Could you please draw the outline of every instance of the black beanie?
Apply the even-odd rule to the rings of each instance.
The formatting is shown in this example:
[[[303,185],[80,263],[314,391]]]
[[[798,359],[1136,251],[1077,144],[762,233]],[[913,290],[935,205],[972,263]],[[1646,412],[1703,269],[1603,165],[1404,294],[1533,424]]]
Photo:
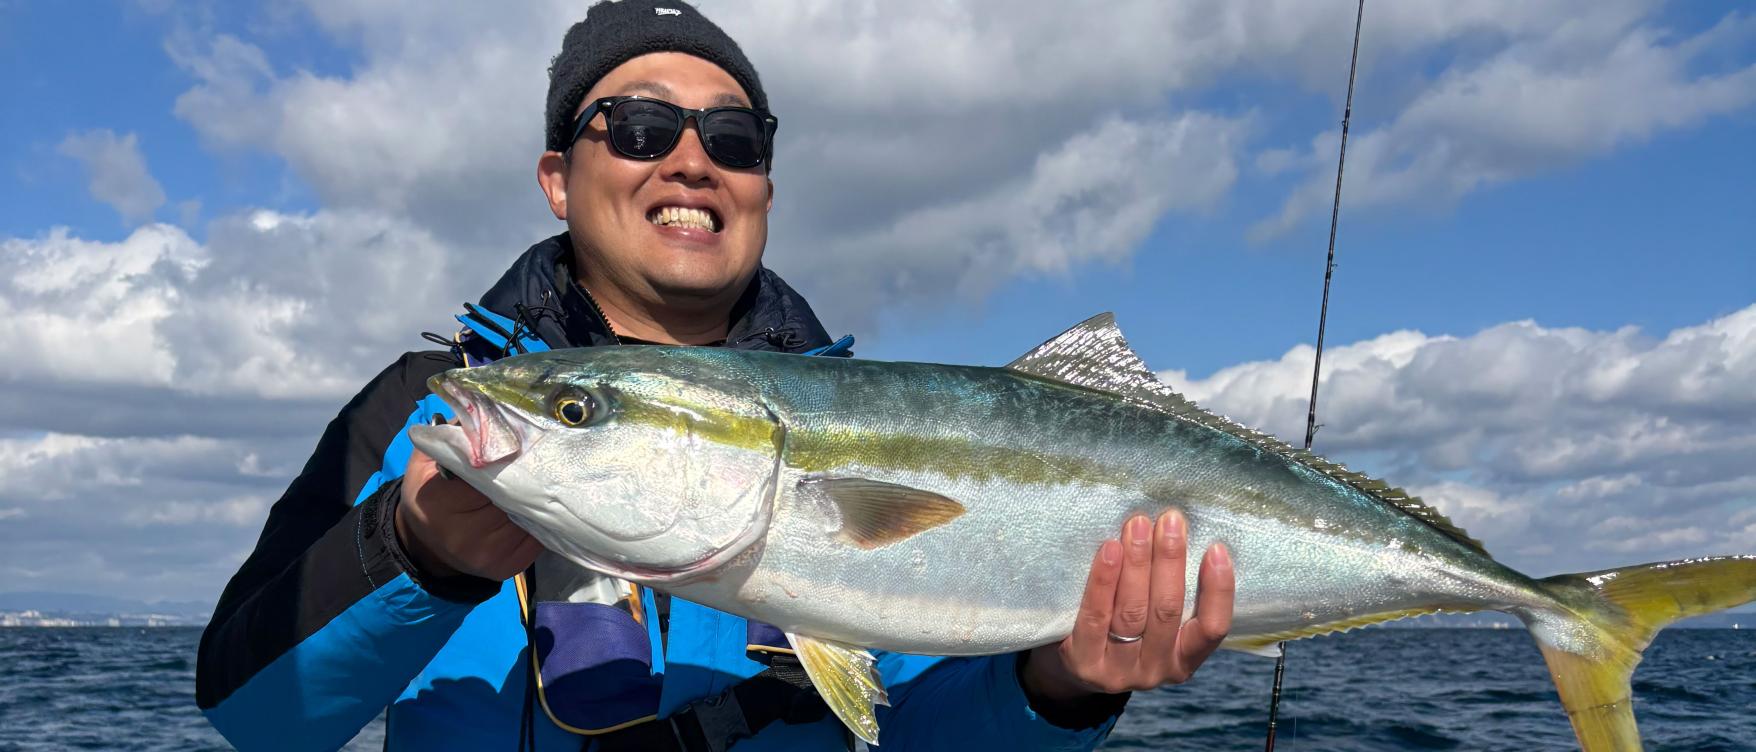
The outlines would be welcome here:
[[[609,71],[635,57],[653,52],[681,52],[705,59],[724,69],[741,85],[755,109],[767,111],[767,101],[756,72],[735,41],[692,6],[679,0],[606,0],[590,7],[584,20],[573,25],[565,35],[561,51],[551,62],[546,112],[546,150],[565,151],[570,145],[565,141],[571,136],[574,116],[586,93]]]

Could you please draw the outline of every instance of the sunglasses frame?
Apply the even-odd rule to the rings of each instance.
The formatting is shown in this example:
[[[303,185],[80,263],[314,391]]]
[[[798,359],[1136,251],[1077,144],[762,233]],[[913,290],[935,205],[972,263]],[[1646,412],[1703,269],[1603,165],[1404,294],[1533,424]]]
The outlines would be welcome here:
[[[649,97],[632,95],[603,97],[596,100],[582,112],[576,121],[568,148],[569,154],[589,123],[600,111],[606,117],[606,133],[612,129],[611,116],[614,108],[625,103],[636,101],[653,103],[669,109],[678,119],[678,127],[670,143],[653,155],[648,156],[633,154],[621,148],[612,134],[607,140],[616,153],[631,159],[649,161],[663,158],[676,148],[690,120],[694,120],[698,138],[702,139],[703,149],[714,162],[733,169],[751,169],[771,162],[774,135],[779,121],[770,113],[752,108],[736,106],[724,106],[701,109],[685,108],[665,100]],[[702,135],[702,121],[709,116],[724,111],[747,113],[756,117],[763,127],[762,140],[756,161],[748,165],[737,165],[725,161],[708,149],[706,140]]]

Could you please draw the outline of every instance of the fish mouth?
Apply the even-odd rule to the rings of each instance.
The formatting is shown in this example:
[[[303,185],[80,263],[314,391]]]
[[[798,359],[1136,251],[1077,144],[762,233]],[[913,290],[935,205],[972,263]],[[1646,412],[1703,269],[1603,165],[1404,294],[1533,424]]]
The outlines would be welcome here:
[[[512,461],[522,452],[530,423],[479,391],[461,385],[440,373],[430,380],[431,391],[451,408],[467,449],[467,459],[471,467],[478,470]]]

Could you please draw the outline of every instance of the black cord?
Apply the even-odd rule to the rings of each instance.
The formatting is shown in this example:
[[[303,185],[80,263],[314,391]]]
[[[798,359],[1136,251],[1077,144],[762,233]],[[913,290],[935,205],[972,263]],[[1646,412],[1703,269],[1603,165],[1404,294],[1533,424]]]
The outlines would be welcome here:
[[[502,355],[510,355],[515,348],[520,354],[526,351],[513,336],[513,334],[497,324],[477,306],[466,302],[464,308],[473,315],[476,323],[490,332],[506,339],[507,343],[502,349]],[[516,322],[514,328],[517,328]]]
[[[527,306],[522,303],[514,303],[514,326],[510,336],[515,342],[525,336],[535,337],[536,324],[545,316],[552,318],[565,330],[566,324],[566,316],[565,312],[549,304],[550,295],[546,290],[543,295],[543,302],[533,306]]]
[[[806,343],[795,327],[784,327],[780,328],[768,327],[741,337],[734,341],[728,343],[728,347],[735,347],[748,341],[760,338],[764,339],[771,345],[782,350],[793,350]]]
[[[454,350],[458,348],[458,343],[452,339],[432,332],[423,331],[420,336],[425,340],[431,343],[442,346],[448,349]]]

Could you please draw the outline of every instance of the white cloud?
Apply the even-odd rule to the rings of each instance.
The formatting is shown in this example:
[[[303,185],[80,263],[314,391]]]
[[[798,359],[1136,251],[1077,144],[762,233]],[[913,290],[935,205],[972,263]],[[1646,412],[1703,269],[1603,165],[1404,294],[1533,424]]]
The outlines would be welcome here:
[[[1551,35],[1518,42],[1473,66],[1460,65],[1446,71],[1384,126],[1358,134],[1350,144],[1344,202],[1353,209],[1414,203],[1442,206],[1484,186],[1546,172],[1724,114],[1745,109],[1756,101],[1756,65],[1722,72],[1700,72],[1701,60],[1756,38],[1756,20],[1734,13],[1706,32],[1680,39],[1657,28],[1631,23],[1620,27],[1594,14]],[[1330,207],[1338,130],[1319,134],[1302,156],[1281,149],[1264,152],[1257,166],[1270,174],[1301,164],[1314,173],[1295,190],[1277,214],[1251,229],[1252,239],[1265,240],[1292,229],[1303,219]]]
[[[382,216],[350,211],[291,214],[260,211],[215,220],[203,245],[175,226],[146,225],[114,244],[82,240],[59,228],[37,238],[0,240],[0,342],[36,355],[0,363],[0,381],[33,387],[37,398],[0,406],[0,425],[15,429],[159,435],[186,430],[226,435],[280,428],[243,428],[276,408],[261,400],[286,400],[290,406],[323,405],[326,413],[403,350],[424,348],[417,335],[424,329],[450,331],[449,315],[461,301],[476,296],[475,278],[459,278],[460,256],[420,228]],[[509,255],[482,261],[504,265]],[[308,427],[317,415],[296,422]]]
[[[268,507],[289,475],[266,479],[237,471],[247,446],[295,457],[312,442],[309,435],[283,441],[214,439],[190,437],[108,439],[53,433],[33,437],[0,439],[0,476],[8,480],[0,495],[0,568],[7,589],[99,592],[209,601],[241,560]]]
[[[132,224],[150,218],[167,200],[160,184],[152,177],[138,148],[138,139],[132,132],[120,137],[107,128],[68,135],[57,147],[58,153],[81,162],[89,176],[89,189],[93,198],[114,208],[125,221]]]
[[[1126,259],[1168,210],[1200,210],[1217,202],[1237,176],[1235,157],[1246,123],[1191,112],[1172,120],[1134,121],[1119,119],[1106,121],[1039,156],[1029,173],[970,198],[908,211],[869,231],[844,233],[813,252],[781,250],[775,263],[815,281],[819,289],[831,290],[844,324],[865,330],[883,301],[911,298],[979,300],[1000,281],[1027,273],[1062,272],[1083,262]],[[883,260],[879,263],[849,263],[851,259]]]
[[[881,300],[941,301],[950,289],[977,295],[1011,277],[1057,273],[1073,264],[1127,258],[1143,233],[1165,215],[1222,200],[1238,179],[1232,163],[1250,149],[1247,112],[1200,111],[1178,102],[1237,77],[1259,77],[1332,96],[1339,90],[1352,24],[1351,7],[1321,3],[1122,0],[1096,7],[1064,3],[770,0],[750,6],[709,4],[706,11],[739,40],[759,68],[782,123],[770,260],[844,326],[870,323]],[[277,153],[327,205],[405,218],[462,252],[511,251],[555,230],[533,183],[548,62],[582,7],[557,1],[499,9],[458,6],[439,14],[412,0],[308,1],[304,7],[323,32],[359,50],[360,62],[342,75],[282,70],[259,47],[233,36],[178,37],[167,48],[198,83],[178,100],[176,111],[212,145]],[[1361,75],[1381,97],[1369,109],[1397,114],[1356,140],[1348,201],[1361,206],[1445,202],[1485,184],[1551,169],[1749,104],[1752,72],[1698,73],[1691,63],[1734,42],[1749,24],[1735,13],[1716,29],[1677,41],[1649,20],[1657,4],[1648,0],[1542,3],[1421,1],[1375,6],[1367,13]],[[1257,226],[1258,238],[1281,232],[1326,202],[1335,136],[1322,133],[1309,149],[1258,149],[1259,170],[1307,175],[1276,217]],[[1179,134],[1180,166],[1218,150],[1195,170],[1144,179],[1146,168],[1104,148],[1136,144],[1117,123],[1214,131]],[[1083,171],[1056,171],[1052,162],[1076,152],[1103,162],[1102,178],[1145,190],[1079,194]],[[1044,194],[1079,195],[1078,221],[1032,213],[1065,209]],[[932,267],[899,274],[897,252],[932,261]],[[1155,136],[1144,161],[1164,164],[1164,139]],[[1448,55],[1435,80],[1426,80],[1436,49]],[[1115,146],[1092,141],[1102,134],[1124,136]]]
[[[1544,570],[1602,566],[1601,551],[1654,559],[1748,550],[1752,542],[1750,520],[1728,528],[1727,517],[1756,503],[1756,437],[1750,434],[1756,411],[1756,304],[1653,339],[1632,328],[1613,331],[1545,328],[1531,322],[1506,323],[1466,337],[1434,337],[1402,331],[1334,348],[1325,353],[1317,450],[1423,494],[1505,557]],[[1176,370],[1160,374],[1168,383],[1210,408],[1294,442],[1301,442],[1313,349],[1300,345],[1278,360],[1235,365],[1198,380]]]

